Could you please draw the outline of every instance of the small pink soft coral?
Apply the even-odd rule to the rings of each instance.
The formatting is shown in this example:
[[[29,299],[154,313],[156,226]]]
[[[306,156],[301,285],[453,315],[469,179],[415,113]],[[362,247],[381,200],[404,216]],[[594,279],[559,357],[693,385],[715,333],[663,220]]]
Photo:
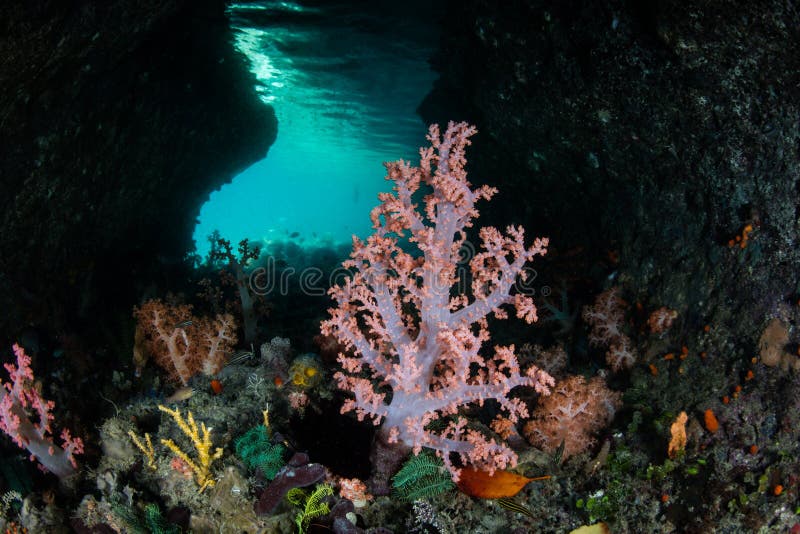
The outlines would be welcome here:
[[[621,330],[624,317],[623,308],[623,302],[616,287],[612,287],[599,294],[596,298],[593,306],[585,306],[582,313],[583,320],[592,327],[589,337],[590,343],[595,346],[605,346],[614,342],[623,334]]]
[[[65,478],[75,473],[77,465],[74,455],[83,453],[84,447],[80,437],[73,438],[69,430],[65,428],[61,433],[62,447],[57,446],[53,441],[51,423],[55,417],[51,413],[56,403],[42,398],[34,385],[34,375],[30,366],[31,360],[22,347],[14,343],[13,348],[17,363],[4,365],[9,374],[9,382],[0,381],[0,430],[8,434],[17,445],[28,450],[32,462],[38,460],[42,470],[53,473],[60,478]]]
[[[610,345],[606,354],[606,363],[611,367],[614,372],[618,372],[632,367],[636,361],[636,354],[632,346],[631,339],[624,335],[620,335],[618,339]]]
[[[665,306],[662,306],[651,313],[647,322],[651,332],[655,334],[663,334],[668,330],[669,330],[678,315],[678,312],[670,309]]]
[[[606,354],[606,362],[616,372],[632,367],[637,358],[633,344],[628,336],[623,333],[622,328],[624,317],[624,302],[619,295],[619,290],[613,286],[597,296],[594,305],[584,307],[582,318],[591,328],[589,336],[590,344],[597,346],[608,346],[609,349]]]

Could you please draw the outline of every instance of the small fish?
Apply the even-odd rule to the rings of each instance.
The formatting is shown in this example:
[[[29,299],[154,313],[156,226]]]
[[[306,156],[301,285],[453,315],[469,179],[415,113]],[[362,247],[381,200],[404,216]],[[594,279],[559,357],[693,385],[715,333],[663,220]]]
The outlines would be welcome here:
[[[177,402],[189,399],[193,394],[193,389],[190,387],[184,387],[177,390],[171,395],[164,400],[168,403]]]
[[[210,386],[212,391],[215,395],[219,395],[223,391],[223,387],[222,382],[216,379],[212,379],[210,382]]]
[[[535,518],[533,514],[529,508],[520,504],[516,502],[510,498],[506,497],[502,497],[497,499],[496,500],[497,504],[503,508],[513,512],[523,514],[528,516],[532,518]]]
[[[250,351],[246,349],[237,351],[231,356],[226,365],[230,365],[239,364],[245,361],[249,360],[254,357],[254,352],[251,345]]]
[[[292,238],[296,238],[300,236],[300,233],[298,232],[292,232],[289,237]]]
[[[563,455],[565,448],[565,442],[563,439],[559,446],[555,452],[553,460],[555,466],[556,465],[560,465]]]
[[[176,324],[174,328],[177,329],[183,329],[192,326],[193,322],[192,320],[186,320]]]

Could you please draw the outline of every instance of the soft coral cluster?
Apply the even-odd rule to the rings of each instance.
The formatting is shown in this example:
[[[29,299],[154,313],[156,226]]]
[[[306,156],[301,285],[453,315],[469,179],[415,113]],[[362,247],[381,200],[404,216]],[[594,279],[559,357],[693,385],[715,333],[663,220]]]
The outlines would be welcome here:
[[[624,319],[624,302],[619,295],[619,290],[615,287],[611,287],[597,296],[594,305],[584,307],[582,315],[583,320],[592,327],[588,340],[594,346],[609,346],[606,356],[606,361],[615,372],[632,367],[636,360],[636,353],[630,338],[621,331]]]
[[[381,433],[386,442],[413,448],[417,452],[424,446],[436,450],[456,478],[459,470],[451,464],[450,453],[457,453],[463,462],[475,464],[490,471],[516,464],[516,455],[509,447],[468,426],[466,419],[454,417],[463,405],[494,399],[513,422],[528,415],[524,403],[508,394],[517,386],[529,386],[546,395],[554,380],[535,366],[522,372],[512,346],[496,346],[488,359],[480,355],[482,347],[490,338],[486,316],[507,317],[502,305],[514,305],[517,317],[533,323],[537,317],[535,304],[528,295],[510,293],[526,262],[546,252],[547,239],[537,238],[531,247],[525,247],[523,227],[508,226],[505,233],[488,226],[479,231],[483,248],[469,262],[470,293],[465,292],[457,269],[467,237],[465,231],[478,214],[474,204],[481,199],[490,199],[497,190],[486,186],[472,189],[466,178],[464,151],[476,129],[464,123],[450,124],[442,137],[437,126],[431,126],[428,136],[431,146],[420,150],[420,167],[413,167],[403,161],[387,163],[388,179],[394,181],[394,193],[380,194],[381,204],[372,211],[374,233],[364,243],[355,237],[351,258],[345,265],[353,270],[353,277],[330,290],[338,306],[330,310],[331,318],[322,324],[323,334],[335,336],[349,352],[338,355],[343,371],[335,375],[340,387],[355,394],[343,407],[343,411],[354,410],[360,419],[370,416],[376,424],[384,423]],[[411,256],[399,240],[407,238],[422,254]],[[420,189],[429,191],[420,207],[414,201]],[[443,417],[447,422],[434,432],[432,424]]]
[[[9,374],[9,381],[4,383],[0,381],[0,429],[10,436],[17,445],[28,450],[31,461],[38,460],[41,468],[63,478],[73,474],[78,466],[74,456],[83,453],[84,447],[81,438],[72,436],[68,429],[63,429],[60,436],[63,443],[61,448],[54,444],[52,435],[51,422],[54,418],[51,412],[55,405],[53,401],[43,399],[34,385],[34,375],[30,365],[31,359],[19,345],[15,344],[13,348],[18,364],[4,364]],[[31,418],[35,415],[35,422]]]
[[[142,331],[147,349],[159,366],[166,370],[171,378],[186,385],[191,377],[200,372],[207,375],[213,375],[223,367],[227,355],[232,352],[237,340],[236,331],[237,326],[232,314],[218,314],[214,319],[193,316],[191,305],[171,305],[155,299],[147,301],[140,307],[134,309],[134,315],[138,322],[137,327]]]
[[[554,387],[551,395],[543,399],[534,412],[532,419],[524,426],[523,433],[531,444],[553,453],[563,444],[563,459],[582,452],[594,443],[594,434],[610,423],[621,404],[621,394],[608,389],[602,377],[595,377],[588,381],[581,376],[571,376],[561,381]]]

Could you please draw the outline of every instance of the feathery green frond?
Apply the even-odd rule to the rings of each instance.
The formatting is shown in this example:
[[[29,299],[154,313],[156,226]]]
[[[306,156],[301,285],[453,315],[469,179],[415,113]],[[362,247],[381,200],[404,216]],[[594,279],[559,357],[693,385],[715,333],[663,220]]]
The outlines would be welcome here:
[[[263,425],[257,425],[249,430],[235,441],[236,454],[250,470],[260,469],[267,480],[272,480],[280,469],[285,465],[283,458],[285,446],[271,442],[268,429]]]
[[[130,507],[118,500],[112,499],[110,504],[112,513],[115,519],[120,525],[124,527],[126,532],[133,534],[178,534],[181,532],[180,528],[176,525],[168,523],[164,518],[158,505],[154,503],[147,504],[144,508],[143,514],[135,508]]]
[[[304,534],[310,522],[314,519],[328,514],[330,511],[328,504],[324,502],[325,498],[333,495],[333,490],[331,486],[326,484],[321,484],[316,486],[312,493],[306,499],[302,510],[297,513],[295,520],[298,530],[298,534]]]
[[[445,468],[441,459],[429,452],[424,452],[418,455],[412,456],[393,477],[392,484],[397,495],[402,499],[410,502],[418,499],[432,497],[455,488],[450,474]]]

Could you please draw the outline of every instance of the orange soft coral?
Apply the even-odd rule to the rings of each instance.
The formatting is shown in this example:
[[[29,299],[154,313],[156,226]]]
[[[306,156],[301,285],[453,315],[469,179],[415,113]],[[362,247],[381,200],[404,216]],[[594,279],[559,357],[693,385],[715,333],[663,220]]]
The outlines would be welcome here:
[[[609,389],[601,377],[595,377],[587,381],[581,376],[571,376],[557,383],[550,396],[542,398],[531,419],[524,427],[523,433],[531,444],[548,452],[555,452],[564,443],[563,458],[581,453],[594,443],[594,434],[611,422],[617,409],[621,406],[621,394]]]
[[[672,424],[670,428],[671,438],[668,447],[668,457],[674,459],[679,452],[685,449],[687,442],[686,425],[688,418],[686,412],[681,412]]]
[[[231,352],[237,341],[235,319],[229,314],[218,315],[213,319],[192,316],[192,307],[188,305],[170,305],[156,299],[147,301],[140,307],[134,309],[134,315],[145,335],[145,345],[159,366],[166,370],[171,378],[186,385],[191,377],[200,372],[212,376],[221,369],[225,362],[225,355]]]
[[[655,334],[662,334],[669,330],[678,315],[677,311],[668,308],[663,306],[653,311],[650,315],[647,322],[651,332]]]

